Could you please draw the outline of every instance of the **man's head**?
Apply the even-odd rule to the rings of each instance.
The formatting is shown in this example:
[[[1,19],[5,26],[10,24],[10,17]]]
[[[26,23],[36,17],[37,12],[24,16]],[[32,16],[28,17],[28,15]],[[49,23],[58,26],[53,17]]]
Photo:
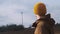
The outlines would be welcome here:
[[[34,13],[35,15],[44,16],[46,13],[46,7],[44,3],[38,2],[40,3],[36,3],[34,6]]]

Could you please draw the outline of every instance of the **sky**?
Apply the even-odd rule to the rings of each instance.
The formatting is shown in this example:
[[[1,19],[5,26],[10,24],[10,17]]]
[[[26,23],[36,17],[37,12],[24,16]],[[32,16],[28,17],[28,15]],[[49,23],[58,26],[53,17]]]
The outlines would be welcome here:
[[[21,12],[23,12],[23,25],[27,27],[31,25],[32,25],[32,24],[36,19],[36,18],[33,12],[33,8],[34,6],[37,2],[41,2],[45,3],[47,9],[47,13],[50,13],[52,18],[54,18],[54,19],[56,22],[57,24],[57,22],[60,23],[60,0],[0,0],[0,26],[10,24],[15,24],[19,25],[22,24],[22,17]]]

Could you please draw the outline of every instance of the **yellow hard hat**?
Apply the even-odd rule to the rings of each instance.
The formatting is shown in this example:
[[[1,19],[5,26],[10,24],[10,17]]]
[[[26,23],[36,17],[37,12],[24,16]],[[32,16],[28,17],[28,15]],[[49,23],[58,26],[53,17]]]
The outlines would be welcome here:
[[[34,6],[34,14],[42,16],[46,14],[46,7],[44,3],[38,2],[40,3],[36,3]]]

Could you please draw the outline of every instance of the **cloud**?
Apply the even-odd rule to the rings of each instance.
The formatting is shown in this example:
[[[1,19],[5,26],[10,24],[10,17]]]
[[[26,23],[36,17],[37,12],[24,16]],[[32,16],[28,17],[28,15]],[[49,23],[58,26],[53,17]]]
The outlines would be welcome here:
[[[0,18],[1,25],[3,21],[3,24],[7,24],[12,23],[20,24],[21,20],[21,14],[18,14],[16,10],[19,10],[17,9],[22,10],[27,10],[27,7],[23,6],[25,5],[20,5],[12,4],[14,5],[10,4],[8,6],[7,2],[5,3],[1,6],[0,7],[0,14],[1,20]],[[21,11],[20,10],[20,12],[21,12]],[[16,13],[15,14],[15,12],[16,12]]]

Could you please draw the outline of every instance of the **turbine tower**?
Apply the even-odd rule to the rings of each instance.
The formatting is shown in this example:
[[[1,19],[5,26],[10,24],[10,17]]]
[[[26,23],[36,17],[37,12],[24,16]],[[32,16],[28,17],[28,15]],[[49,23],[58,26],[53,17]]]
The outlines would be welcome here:
[[[22,26],[23,24],[23,12],[21,12],[22,22]]]

